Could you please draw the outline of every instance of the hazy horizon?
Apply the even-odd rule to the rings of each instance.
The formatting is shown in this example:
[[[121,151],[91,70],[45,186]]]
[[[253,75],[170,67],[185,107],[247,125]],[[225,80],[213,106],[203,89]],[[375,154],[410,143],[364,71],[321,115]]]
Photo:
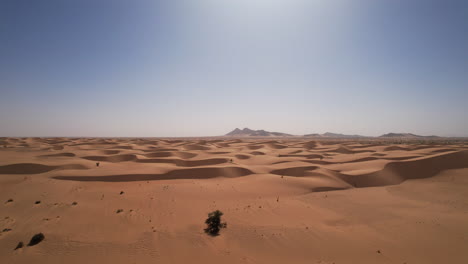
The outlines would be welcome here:
[[[444,136],[468,136],[468,33],[468,2],[459,0],[397,1],[264,0],[134,1],[120,0],[44,1],[7,0],[0,2],[0,136],[134,137],[194,137],[223,135],[237,128],[261,129],[298,135],[327,132],[376,136],[391,132]]]

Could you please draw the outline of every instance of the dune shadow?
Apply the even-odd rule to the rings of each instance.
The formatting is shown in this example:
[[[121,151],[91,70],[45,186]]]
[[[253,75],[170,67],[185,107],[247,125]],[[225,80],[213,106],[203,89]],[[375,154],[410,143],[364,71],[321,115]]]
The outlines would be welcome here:
[[[213,167],[209,168],[196,168],[175,170],[160,174],[127,174],[119,175],[97,176],[56,176],[51,178],[60,180],[83,181],[115,182],[147,181],[162,180],[189,179],[206,179],[220,177],[235,178],[253,174],[253,172],[245,168],[237,167]]]

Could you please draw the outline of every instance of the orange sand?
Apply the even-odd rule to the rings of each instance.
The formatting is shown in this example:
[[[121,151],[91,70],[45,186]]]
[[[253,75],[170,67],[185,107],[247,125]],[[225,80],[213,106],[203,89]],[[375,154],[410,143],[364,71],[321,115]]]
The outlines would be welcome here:
[[[410,143],[395,145],[383,142],[337,141],[314,141],[302,139],[238,139],[226,138],[174,140],[170,139],[36,138],[0,138],[0,230],[11,229],[0,233],[0,263],[270,263],[435,263],[468,263],[468,145],[455,143],[419,144]],[[207,236],[203,231],[207,213],[217,209],[224,212],[223,220],[229,225],[216,237]],[[26,243],[38,232],[45,234],[45,240],[35,246],[14,250],[19,241]]]

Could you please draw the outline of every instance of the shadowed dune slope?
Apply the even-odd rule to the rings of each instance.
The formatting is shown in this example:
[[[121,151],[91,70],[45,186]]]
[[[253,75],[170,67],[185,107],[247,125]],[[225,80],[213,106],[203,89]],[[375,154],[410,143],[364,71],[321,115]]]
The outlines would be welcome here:
[[[114,149],[121,149],[130,150],[135,148],[132,146],[115,146],[111,148]]]
[[[189,145],[185,145],[182,147],[186,150],[209,150],[212,148],[208,147],[204,146],[205,145],[196,144],[193,144]]]
[[[120,151],[118,150],[100,150],[99,152],[104,155],[115,155],[120,153]]]
[[[317,147],[317,143],[314,141],[307,141],[309,142],[305,142],[303,145],[304,148],[307,149],[311,149]]]
[[[86,156],[81,158],[94,161],[119,162],[130,161],[133,161],[137,159],[136,155],[130,154],[120,154],[122,155],[104,156]]]
[[[359,153],[372,152],[376,152],[372,150],[353,150],[346,147],[340,146],[342,147],[336,148],[338,149],[331,150],[328,152],[333,152],[343,154],[350,154]]]
[[[42,164],[30,163],[19,163],[17,164],[12,164],[8,165],[0,166],[0,174],[39,174],[58,169],[89,169],[85,166],[80,164],[73,164],[57,166],[51,166]]]
[[[298,157],[310,159],[323,158],[323,156],[318,154],[286,154],[282,155],[279,155],[279,157]]]
[[[434,176],[444,170],[464,168],[468,168],[468,151],[460,151],[452,153],[404,161],[390,162],[382,170],[371,173],[352,176],[348,175],[341,175],[342,179],[356,187],[367,187],[391,185],[395,185],[409,179],[415,179],[428,178]]]
[[[156,152],[153,152],[145,154],[143,155],[146,157],[150,158],[169,157],[178,157],[184,159],[188,159],[197,156],[197,154],[189,152],[173,151],[160,151]]]
[[[178,151],[178,149],[174,148],[156,148],[158,147],[154,148],[146,149],[141,149],[141,151],[146,152],[165,152]]]
[[[77,156],[73,153],[59,153],[55,154],[43,155],[37,156],[42,158],[53,157],[73,157]]]
[[[215,155],[224,154],[228,154],[232,152],[224,151],[215,151],[213,152],[206,152],[209,154],[217,154]]]
[[[298,177],[303,176],[307,176],[307,172],[319,168],[316,166],[308,166],[304,167],[295,167],[280,169],[274,170],[269,173],[279,175],[294,176]]]
[[[447,149],[437,149],[430,152],[434,154],[439,153],[448,152],[455,151],[455,149],[449,148]]]
[[[62,150],[65,148],[62,146],[53,146],[52,149],[55,150]]]
[[[251,150],[256,150],[260,149],[264,147],[264,145],[249,145],[245,147]]]
[[[197,160],[193,160],[171,159],[137,159],[136,162],[143,163],[167,163],[172,164],[183,167],[192,167],[203,166],[220,164],[228,162],[228,159],[224,158],[213,158],[211,159]]]
[[[397,151],[399,150],[404,151],[408,151],[411,149],[399,146],[390,146],[385,148],[384,147],[384,151]]]
[[[211,167],[206,168],[195,168],[175,170],[160,174],[132,174],[120,175],[98,176],[57,176],[52,178],[60,180],[85,181],[117,182],[143,181],[164,180],[187,179],[206,179],[220,177],[235,178],[253,174],[253,172],[245,168],[237,167]]]
[[[283,149],[288,147],[286,146],[281,144],[275,143],[268,143],[264,145],[268,147],[268,148],[275,149]]]
[[[260,151],[254,151],[249,154],[256,155],[265,155],[265,153]]]
[[[249,155],[239,154],[238,154],[234,156],[238,159],[248,159],[251,157]]]

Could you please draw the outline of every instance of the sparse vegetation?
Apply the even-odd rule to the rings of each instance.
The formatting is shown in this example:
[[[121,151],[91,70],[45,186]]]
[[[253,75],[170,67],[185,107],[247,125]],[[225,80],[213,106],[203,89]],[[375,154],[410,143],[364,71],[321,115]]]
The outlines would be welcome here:
[[[40,201],[36,201],[35,204],[40,204],[42,202]]]
[[[28,245],[29,246],[33,246],[39,243],[46,238],[45,237],[42,233],[37,233],[39,234],[35,234],[31,239]]]
[[[123,209],[118,209],[116,212],[117,214],[123,212]]]
[[[208,218],[206,219],[205,224],[207,224],[207,228],[204,229],[205,233],[206,233],[212,236],[216,236],[219,235],[219,232],[221,228],[225,228],[227,227],[227,223],[222,223],[221,221],[221,217],[223,214],[221,211],[217,210],[208,214]]]
[[[19,242],[17,246],[16,246],[14,250],[16,250],[21,248],[25,245],[24,244],[23,242]]]

